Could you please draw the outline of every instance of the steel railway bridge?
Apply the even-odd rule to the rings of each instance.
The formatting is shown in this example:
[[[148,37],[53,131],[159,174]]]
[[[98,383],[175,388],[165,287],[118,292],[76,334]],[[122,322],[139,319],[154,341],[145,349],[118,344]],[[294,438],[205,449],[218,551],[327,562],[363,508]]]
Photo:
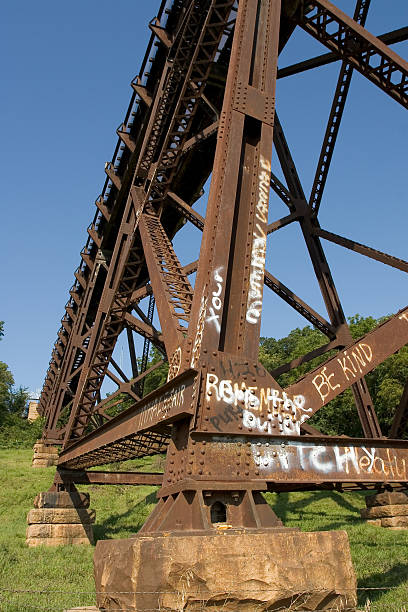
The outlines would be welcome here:
[[[408,443],[405,439],[408,403],[407,383],[388,438],[382,433],[364,376],[408,342],[408,307],[402,303],[394,316],[358,341],[353,341],[321,240],[329,241],[407,273],[408,262],[323,229],[319,223],[319,212],[353,72],[358,72],[389,96],[389,105],[408,106],[408,65],[391,46],[408,38],[407,26],[375,37],[364,27],[371,0],[357,0],[352,19],[326,0],[162,0],[156,17],[148,24],[152,34],[138,75],[132,82],[132,95],[111,162],[105,166],[106,177],[70,292],[41,394],[40,411],[46,420],[43,442],[61,446],[55,485],[61,489],[72,483],[161,483],[158,505],[142,530],[180,527],[198,529],[210,526],[205,510],[208,491],[218,495],[232,511],[227,519],[235,525],[262,526],[266,520],[260,492],[305,489],[407,487]],[[279,115],[279,94],[275,100],[275,81],[338,61],[339,75],[310,195],[305,193]],[[264,285],[325,335],[328,341],[318,349],[269,373],[259,362],[258,355]],[[298,224],[327,312],[320,315],[264,267],[269,235],[292,223]],[[347,388],[352,389],[363,438],[326,437],[307,423],[309,418]],[[277,57],[290,41],[296,27],[322,43],[323,54],[277,70]],[[163,452],[167,452],[165,475],[91,471],[92,467]],[[199,259],[183,267],[172,243],[175,234],[188,223],[203,232]],[[327,361],[284,390],[275,380],[280,374],[328,352]],[[144,379],[166,361],[170,364],[167,382],[149,394],[144,393]],[[126,337],[132,373],[126,374],[112,356],[119,336]],[[272,192],[287,206],[287,215],[277,220],[267,209]],[[210,176],[211,184],[205,218],[193,208]],[[101,398],[101,386],[107,376],[118,388],[108,398]],[[271,172],[272,148],[279,161],[286,184]],[[156,347],[163,359],[149,367],[149,347]],[[136,359],[135,333],[143,338],[143,355]],[[160,331],[152,321],[155,307],[160,321]],[[121,409],[125,397],[130,408]],[[117,416],[108,416],[113,406]]]

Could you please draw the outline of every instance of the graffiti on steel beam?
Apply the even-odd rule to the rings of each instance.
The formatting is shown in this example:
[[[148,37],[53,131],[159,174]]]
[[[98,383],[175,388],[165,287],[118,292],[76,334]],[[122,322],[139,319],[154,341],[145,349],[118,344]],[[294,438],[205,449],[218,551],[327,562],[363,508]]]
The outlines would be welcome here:
[[[211,298],[211,304],[209,307],[209,315],[211,315],[207,317],[207,323],[213,322],[215,326],[217,332],[219,333],[221,329],[220,320],[222,305],[221,295],[223,290],[224,277],[220,275],[224,269],[223,267],[219,267],[213,272],[213,277],[216,288],[212,291]]]
[[[181,347],[178,347],[173,354],[170,360],[169,364],[169,368],[168,372],[167,381],[169,381],[176,377],[179,374],[181,365],[182,354]]]
[[[299,435],[301,426],[310,416],[311,408],[306,408],[306,400],[304,396],[298,395],[291,397],[284,391],[270,387],[254,385],[249,386],[246,382],[229,379],[220,379],[216,374],[207,373],[206,379],[205,398],[207,402],[220,403],[220,408],[217,414],[210,417],[210,422],[218,431],[222,431],[222,423],[227,423],[234,419],[242,418],[242,424],[249,431],[254,431],[271,434],[278,433],[282,435]]]
[[[138,422],[138,429],[142,429],[148,426],[156,423],[169,417],[170,413],[176,413],[183,409],[184,399],[184,392],[186,388],[186,384],[181,384],[180,386],[170,390],[149,402],[143,407],[139,415]]]
[[[267,236],[266,227],[268,220],[268,210],[271,170],[271,163],[261,155],[260,162],[261,169],[258,178],[258,198],[256,206],[255,216],[256,220],[253,232],[251,256],[251,264],[246,316],[246,321],[251,324],[257,324],[261,315],[265,265],[266,255],[266,242]]]
[[[272,445],[252,443],[251,448],[254,464],[262,471],[274,471],[293,472],[297,470],[327,475],[335,473],[349,477],[374,476],[398,478],[404,481],[407,477],[407,458],[399,457],[388,448],[381,449],[373,447],[358,446],[318,445],[293,442],[288,445],[284,443]]]
[[[200,355],[202,339],[205,322],[205,318],[206,314],[208,297],[204,295],[201,298],[200,310],[199,311],[197,329],[194,341],[191,358],[191,368],[196,368]]]
[[[311,372],[287,388],[287,392],[294,395],[300,393],[306,395],[313,407],[313,413],[371,371],[388,357],[397,351],[408,342],[408,309],[406,308],[380,325],[372,331],[343,350]]]
[[[365,373],[364,369],[371,363],[373,356],[373,348],[368,344],[361,342],[353,348],[350,352],[346,350],[341,353],[341,357],[336,359],[341,368],[340,373],[345,377],[346,381],[352,381]],[[334,372],[328,373],[327,367],[323,367],[319,373],[312,379],[312,382],[324,402],[331,392],[341,387],[340,383],[335,380],[336,376]]]

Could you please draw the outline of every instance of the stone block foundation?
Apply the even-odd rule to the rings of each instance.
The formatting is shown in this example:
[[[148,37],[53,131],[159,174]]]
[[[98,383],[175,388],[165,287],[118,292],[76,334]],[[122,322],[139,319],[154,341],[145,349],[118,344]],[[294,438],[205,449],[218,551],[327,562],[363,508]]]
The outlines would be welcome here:
[[[366,507],[360,510],[361,517],[367,520],[367,523],[377,526],[392,529],[408,529],[408,496],[403,492],[385,492],[372,495],[366,497]]]
[[[40,441],[38,441],[34,444],[33,451],[32,468],[38,468],[47,467],[56,465],[58,460],[58,451],[56,447],[44,444]]]
[[[31,547],[41,545],[53,546],[73,544],[77,545],[81,544],[88,545],[93,544],[93,532],[92,525],[95,520],[95,511],[89,509],[89,494],[75,491],[69,492],[43,492],[36,496],[34,503],[34,509],[30,510],[27,516],[28,526],[26,536],[26,543]]]
[[[305,533],[283,529],[247,530],[230,529],[219,533],[206,531],[202,534],[166,533],[141,534],[130,539],[98,541],[94,558],[95,581],[98,607],[107,611],[121,609],[137,611],[156,609],[171,612],[223,611],[228,612],[264,612],[277,609],[306,610],[354,610],[356,605],[356,581],[351,559],[347,534],[343,531]]]

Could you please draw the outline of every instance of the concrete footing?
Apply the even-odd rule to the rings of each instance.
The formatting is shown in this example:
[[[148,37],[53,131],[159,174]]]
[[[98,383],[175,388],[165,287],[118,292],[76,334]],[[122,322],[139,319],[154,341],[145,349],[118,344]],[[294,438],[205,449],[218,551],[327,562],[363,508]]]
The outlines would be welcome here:
[[[38,468],[47,467],[56,465],[58,460],[58,449],[54,446],[47,445],[41,442],[42,441],[37,441],[34,445],[33,449],[33,453],[32,468]]]
[[[384,492],[368,496],[365,499],[367,507],[360,511],[362,518],[366,519],[369,524],[390,529],[408,529],[408,495],[404,492]]]
[[[218,532],[213,530],[197,534],[184,532],[141,534],[131,539],[98,541],[95,552],[94,560],[97,606],[105,610],[125,609],[137,611],[157,609],[169,612],[194,612],[222,610],[226,612],[259,612],[278,609],[305,610],[354,610],[356,605],[356,580],[352,564],[347,534],[342,531],[305,533],[286,529],[245,530],[232,529]]]
[[[26,536],[26,543],[31,547],[41,545],[53,546],[64,545],[88,545],[93,544],[93,530],[92,525],[95,520],[95,511],[89,509],[89,494],[76,491],[43,492],[36,496],[34,503],[34,509],[30,510],[27,516],[28,526]]]

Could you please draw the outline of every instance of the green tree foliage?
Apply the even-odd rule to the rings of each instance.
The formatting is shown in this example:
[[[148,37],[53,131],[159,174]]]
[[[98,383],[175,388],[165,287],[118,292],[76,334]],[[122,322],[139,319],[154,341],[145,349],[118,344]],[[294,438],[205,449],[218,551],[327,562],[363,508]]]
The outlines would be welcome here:
[[[408,379],[408,347],[403,347],[399,352],[390,357],[373,371],[365,377],[370,391],[383,434],[387,435],[397,406],[400,400],[405,383]],[[261,361],[268,371],[273,372],[278,366],[291,361],[327,343],[327,339],[320,331],[308,327],[293,329],[287,337],[277,340],[273,338],[261,338],[259,355]],[[308,423],[328,435],[340,435],[361,436],[362,432],[351,389],[348,389],[317,412]],[[278,377],[277,380],[282,387],[288,386],[325,361],[335,352],[318,357]],[[356,315],[348,319],[352,336],[355,341],[388,318],[377,319]]]
[[[164,362],[145,377],[143,396],[145,396],[161,386],[166,382],[168,371],[168,363]],[[125,393],[123,393],[112,399],[112,402],[108,402],[107,407],[105,411],[108,416],[113,417],[131,407],[135,403],[134,399]],[[160,362],[163,358],[160,352],[153,346],[151,349],[147,366],[147,370]],[[140,368],[140,359],[138,364]]]
[[[23,446],[31,446],[39,435],[41,431],[42,425],[41,421],[32,424],[23,418],[28,398],[27,389],[20,386],[17,390],[14,386],[14,379],[12,374],[8,367],[4,362],[0,362],[0,448]],[[0,340],[4,333],[4,322],[0,321]]]
[[[146,395],[157,388],[165,383],[167,379],[168,369],[168,361],[159,366],[152,372],[146,376],[144,388],[144,395]],[[162,360],[163,358],[161,354],[158,349],[153,346],[151,350],[150,357],[147,368],[150,368]]]

